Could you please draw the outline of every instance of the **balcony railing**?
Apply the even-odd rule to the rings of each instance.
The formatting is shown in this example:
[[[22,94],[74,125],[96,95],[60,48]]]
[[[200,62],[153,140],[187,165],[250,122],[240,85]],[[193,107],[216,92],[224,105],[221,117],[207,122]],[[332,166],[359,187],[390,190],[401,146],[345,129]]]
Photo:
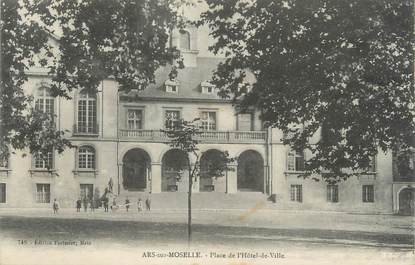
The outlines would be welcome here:
[[[202,131],[196,138],[202,142],[223,143],[265,143],[267,135],[266,131]],[[121,129],[120,132],[120,137],[123,139],[129,139],[137,141],[147,141],[166,142],[169,140],[166,133],[162,132],[159,130],[143,130]]]
[[[98,136],[99,134],[99,126],[98,124],[86,125],[82,125],[74,124],[73,127],[73,135],[76,136]]]

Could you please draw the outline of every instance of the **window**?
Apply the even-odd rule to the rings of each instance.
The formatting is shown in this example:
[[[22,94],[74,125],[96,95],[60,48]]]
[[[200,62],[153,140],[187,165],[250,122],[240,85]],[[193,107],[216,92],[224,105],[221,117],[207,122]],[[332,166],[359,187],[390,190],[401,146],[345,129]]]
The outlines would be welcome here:
[[[169,79],[165,81],[165,86],[166,92],[173,93],[178,93],[179,86],[179,82],[176,80],[171,80]]]
[[[0,183],[0,203],[6,203],[6,183]]]
[[[138,129],[142,129],[143,119],[143,112],[142,110],[134,109],[129,109],[127,112],[127,123],[128,129],[134,130]]]
[[[190,50],[190,33],[186,31],[182,30],[180,32],[180,48],[184,50]]]
[[[202,93],[207,94],[215,94],[216,92],[215,86],[210,83],[211,82],[206,81],[204,82],[202,82],[201,85],[202,89]]]
[[[168,129],[172,129],[176,126],[180,119],[180,111],[176,110],[166,110],[165,113],[165,127]]]
[[[34,157],[34,167],[37,169],[52,169],[53,167],[53,151],[49,151],[46,156],[40,153],[35,154]]]
[[[86,197],[86,198],[91,199],[93,198],[93,184],[80,184],[80,196],[82,199]]]
[[[332,203],[338,202],[338,185],[327,185],[327,201],[330,202],[334,202]]]
[[[78,155],[78,167],[81,169],[95,169],[95,150],[93,147],[89,146],[82,146],[79,148]]]
[[[178,92],[177,85],[166,85],[166,92],[175,93],[177,93]]]
[[[6,170],[9,166],[9,151],[7,147],[4,147],[4,149],[0,151],[2,154],[0,158],[0,168],[5,168]]]
[[[292,150],[288,152],[287,163],[287,170],[290,171],[303,171],[305,170],[304,161],[304,154],[303,152],[295,151]]]
[[[238,116],[238,131],[252,131],[253,129],[253,113],[239,113]]]
[[[362,188],[362,200],[363,202],[367,202],[371,203],[374,202],[374,186],[372,185],[363,185]]]
[[[35,109],[44,113],[49,114],[52,118],[54,114],[54,97],[51,96],[49,91],[46,87],[41,87],[37,92],[35,99]]]
[[[291,197],[291,201],[303,202],[302,201],[302,185],[291,185],[291,191],[290,193]]]
[[[211,86],[206,86],[202,88],[202,92],[205,94],[214,94],[214,88]]]
[[[39,203],[50,203],[50,184],[36,184],[36,202]]]
[[[96,94],[89,93],[83,90],[79,94],[78,104],[78,108],[77,133],[94,133],[94,134],[98,132],[97,127],[97,113]]]
[[[370,172],[376,172],[376,157],[372,157],[370,160],[368,170]]]
[[[208,111],[202,111],[201,114],[201,129],[207,131],[216,130],[216,112]]]

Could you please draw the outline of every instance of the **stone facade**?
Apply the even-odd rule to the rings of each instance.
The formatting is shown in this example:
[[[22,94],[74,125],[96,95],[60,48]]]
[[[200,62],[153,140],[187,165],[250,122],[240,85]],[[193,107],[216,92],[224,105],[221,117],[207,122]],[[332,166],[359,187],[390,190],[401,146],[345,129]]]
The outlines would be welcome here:
[[[194,192],[207,192],[232,194],[239,193],[243,196],[251,191],[275,196],[275,208],[360,212],[367,213],[397,213],[399,209],[399,192],[406,187],[412,187],[413,181],[400,182],[393,179],[391,154],[380,152],[376,159],[376,169],[370,174],[350,179],[336,187],[327,187],[327,183],[299,178],[294,158],[289,158],[290,149],[281,142],[282,132],[275,128],[263,128],[259,111],[254,110],[246,113],[238,113],[229,101],[221,99],[206,86],[214,68],[221,59],[199,57],[196,42],[197,35],[195,30],[188,30],[189,40],[184,56],[186,68],[181,71],[176,83],[168,83],[168,68],[156,72],[156,84],[150,86],[143,91],[132,91],[128,93],[119,93],[117,83],[112,80],[103,80],[97,95],[86,95],[79,91],[73,91],[72,101],[54,97],[52,106],[56,119],[56,125],[59,129],[68,131],[67,136],[77,147],[61,154],[53,153],[52,170],[36,167],[34,156],[21,151],[12,153],[9,161],[0,168],[1,198],[0,207],[49,207],[55,197],[63,207],[73,207],[79,197],[95,191],[103,192],[110,179],[114,182],[114,193],[129,194],[136,192],[150,192],[154,195],[165,192],[185,192],[187,186],[185,177],[179,182],[169,179],[171,168],[167,159],[171,151],[166,137],[159,129],[164,128],[167,115],[177,115],[186,120],[202,117],[206,118],[206,130],[200,137],[200,152],[219,150],[226,151],[237,159],[225,176],[211,181],[197,181],[194,186]],[[35,69],[30,72],[30,78],[25,87],[28,94],[37,95],[37,91],[48,86],[49,78],[43,70]],[[187,40],[177,32],[173,39],[179,47]],[[168,90],[166,86],[176,86]],[[92,108],[94,113],[86,113]]]

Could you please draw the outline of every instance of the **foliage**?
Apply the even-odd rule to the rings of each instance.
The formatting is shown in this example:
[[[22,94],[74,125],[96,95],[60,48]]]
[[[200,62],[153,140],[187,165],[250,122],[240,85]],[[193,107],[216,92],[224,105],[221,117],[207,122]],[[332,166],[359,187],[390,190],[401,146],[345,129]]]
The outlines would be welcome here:
[[[54,117],[42,115],[31,109],[33,105],[30,97],[24,93],[23,86],[28,80],[27,72],[37,61],[42,68],[48,68],[51,81],[50,88],[52,95],[70,99],[73,89],[86,89],[90,92],[95,93],[103,78],[112,78],[117,81],[121,90],[142,89],[154,80],[154,73],[158,68],[167,64],[173,64],[170,78],[177,76],[177,69],[183,66],[179,52],[169,44],[169,34],[176,25],[183,26],[185,22],[178,13],[180,5],[189,4],[187,0],[159,0],[155,1],[145,0],[51,0],[29,1],[3,0],[1,4],[1,87],[0,95],[1,117],[1,156],[8,156],[6,145],[16,149],[29,148],[30,153],[43,152],[52,148],[60,152],[73,145],[64,137],[64,132],[57,129],[53,122]],[[57,36],[59,44],[57,54],[49,41],[53,33]]]
[[[39,15],[47,26],[59,25],[62,35],[59,48],[60,57],[55,59],[55,64],[50,67],[50,72],[53,76],[52,92],[56,95],[69,97],[68,91],[75,89],[83,88],[95,93],[102,79],[110,77],[117,81],[121,91],[128,91],[132,89],[142,89],[155,80],[154,72],[160,67],[172,62],[180,57],[177,48],[169,46],[169,34],[178,21],[177,11],[180,2],[173,0],[159,0],[155,1],[145,0],[85,0],[81,1],[73,0],[64,1],[44,0],[29,4],[32,13]],[[176,77],[178,64],[174,66],[170,78]]]
[[[37,22],[28,22],[23,18],[26,14],[22,8],[20,1],[10,0],[5,0],[1,2],[1,66],[0,89],[0,143],[1,147],[0,154],[1,158],[9,157],[9,149],[5,146],[10,146],[14,149],[23,149],[28,146],[32,153],[41,152],[45,154],[53,147],[60,152],[66,147],[70,145],[69,141],[63,138],[63,132],[57,130],[53,122],[53,118],[30,108],[32,105],[32,99],[23,92],[23,84],[28,80],[27,71],[29,67],[34,65],[34,56],[44,50],[48,50],[48,45],[47,43],[48,35]],[[40,63],[44,65],[44,60]]]
[[[210,49],[214,52],[224,54],[227,58],[217,69],[212,82],[221,90],[221,96],[233,96],[237,104],[244,108],[255,106],[261,110],[263,119],[268,125],[282,129],[286,136],[284,142],[297,150],[307,150],[313,154],[306,164],[305,178],[313,173],[332,172],[323,176],[329,183],[343,180],[354,174],[364,172],[369,166],[371,158],[377,154],[379,146],[383,151],[399,147],[407,149],[414,146],[414,130],[413,24],[413,0],[288,0],[282,1],[206,0],[209,8],[198,23],[208,25],[217,41]],[[322,126],[324,137],[315,143],[309,140],[321,132]],[[251,92],[241,97],[242,87],[252,86]],[[255,77],[249,80],[249,73]]]

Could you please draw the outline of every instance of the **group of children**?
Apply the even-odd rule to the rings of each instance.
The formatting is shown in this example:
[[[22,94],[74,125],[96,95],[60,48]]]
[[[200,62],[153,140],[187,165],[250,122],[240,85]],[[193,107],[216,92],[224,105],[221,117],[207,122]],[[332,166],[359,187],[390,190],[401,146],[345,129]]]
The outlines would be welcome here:
[[[83,207],[85,212],[86,212],[88,208],[92,211],[94,211],[97,207],[94,202],[93,199],[90,199],[85,196],[82,200],[80,199],[79,198],[76,202],[76,206],[77,212],[81,212],[80,211],[83,205]]]
[[[137,202],[137,208],[138,212],[141,212],[143,209],[143,203],[140,197]],[[151,210],[151,201],[149,197],[148,197],[145,202],[147,212]],[[128,212],[131,205],[131,203],[127,196],[125,203],[126,211]],[[113,205],[112,207],[116,206],[116,204],[115,197],[113,201]]]
[[[81,200],[82,199],[78,199],[76,202],[76,206],[77,212],[80,212],[83,205],[83,207],[85,212],[87,212],[88,208],[92,211],[94,211],[97,207],[92,199],[87,199],[89,198],[85,197]],[[116,198],[113,198],[113,201],[111,206],[111,210],[116,210],[120,208],[121,207],[125,206],[127,213],[132,204],[129,199],[128,197],[127,197],[124,205],[118,205],[116,201]],[[109,206],[109,199],[105,196],[102,201],[104,212],[108,212]],[[143,203],[140,197],[137,202],[137,208],[138,212],[144,211],[143,210]],[[145,200],[146,211],[150,211],[151,209],[151,201],[149,197]],[[53,209],[56,214],[58,208],[56,199],[55,200]],[[55,204],[56,202],[56,206],[55,208]]]

